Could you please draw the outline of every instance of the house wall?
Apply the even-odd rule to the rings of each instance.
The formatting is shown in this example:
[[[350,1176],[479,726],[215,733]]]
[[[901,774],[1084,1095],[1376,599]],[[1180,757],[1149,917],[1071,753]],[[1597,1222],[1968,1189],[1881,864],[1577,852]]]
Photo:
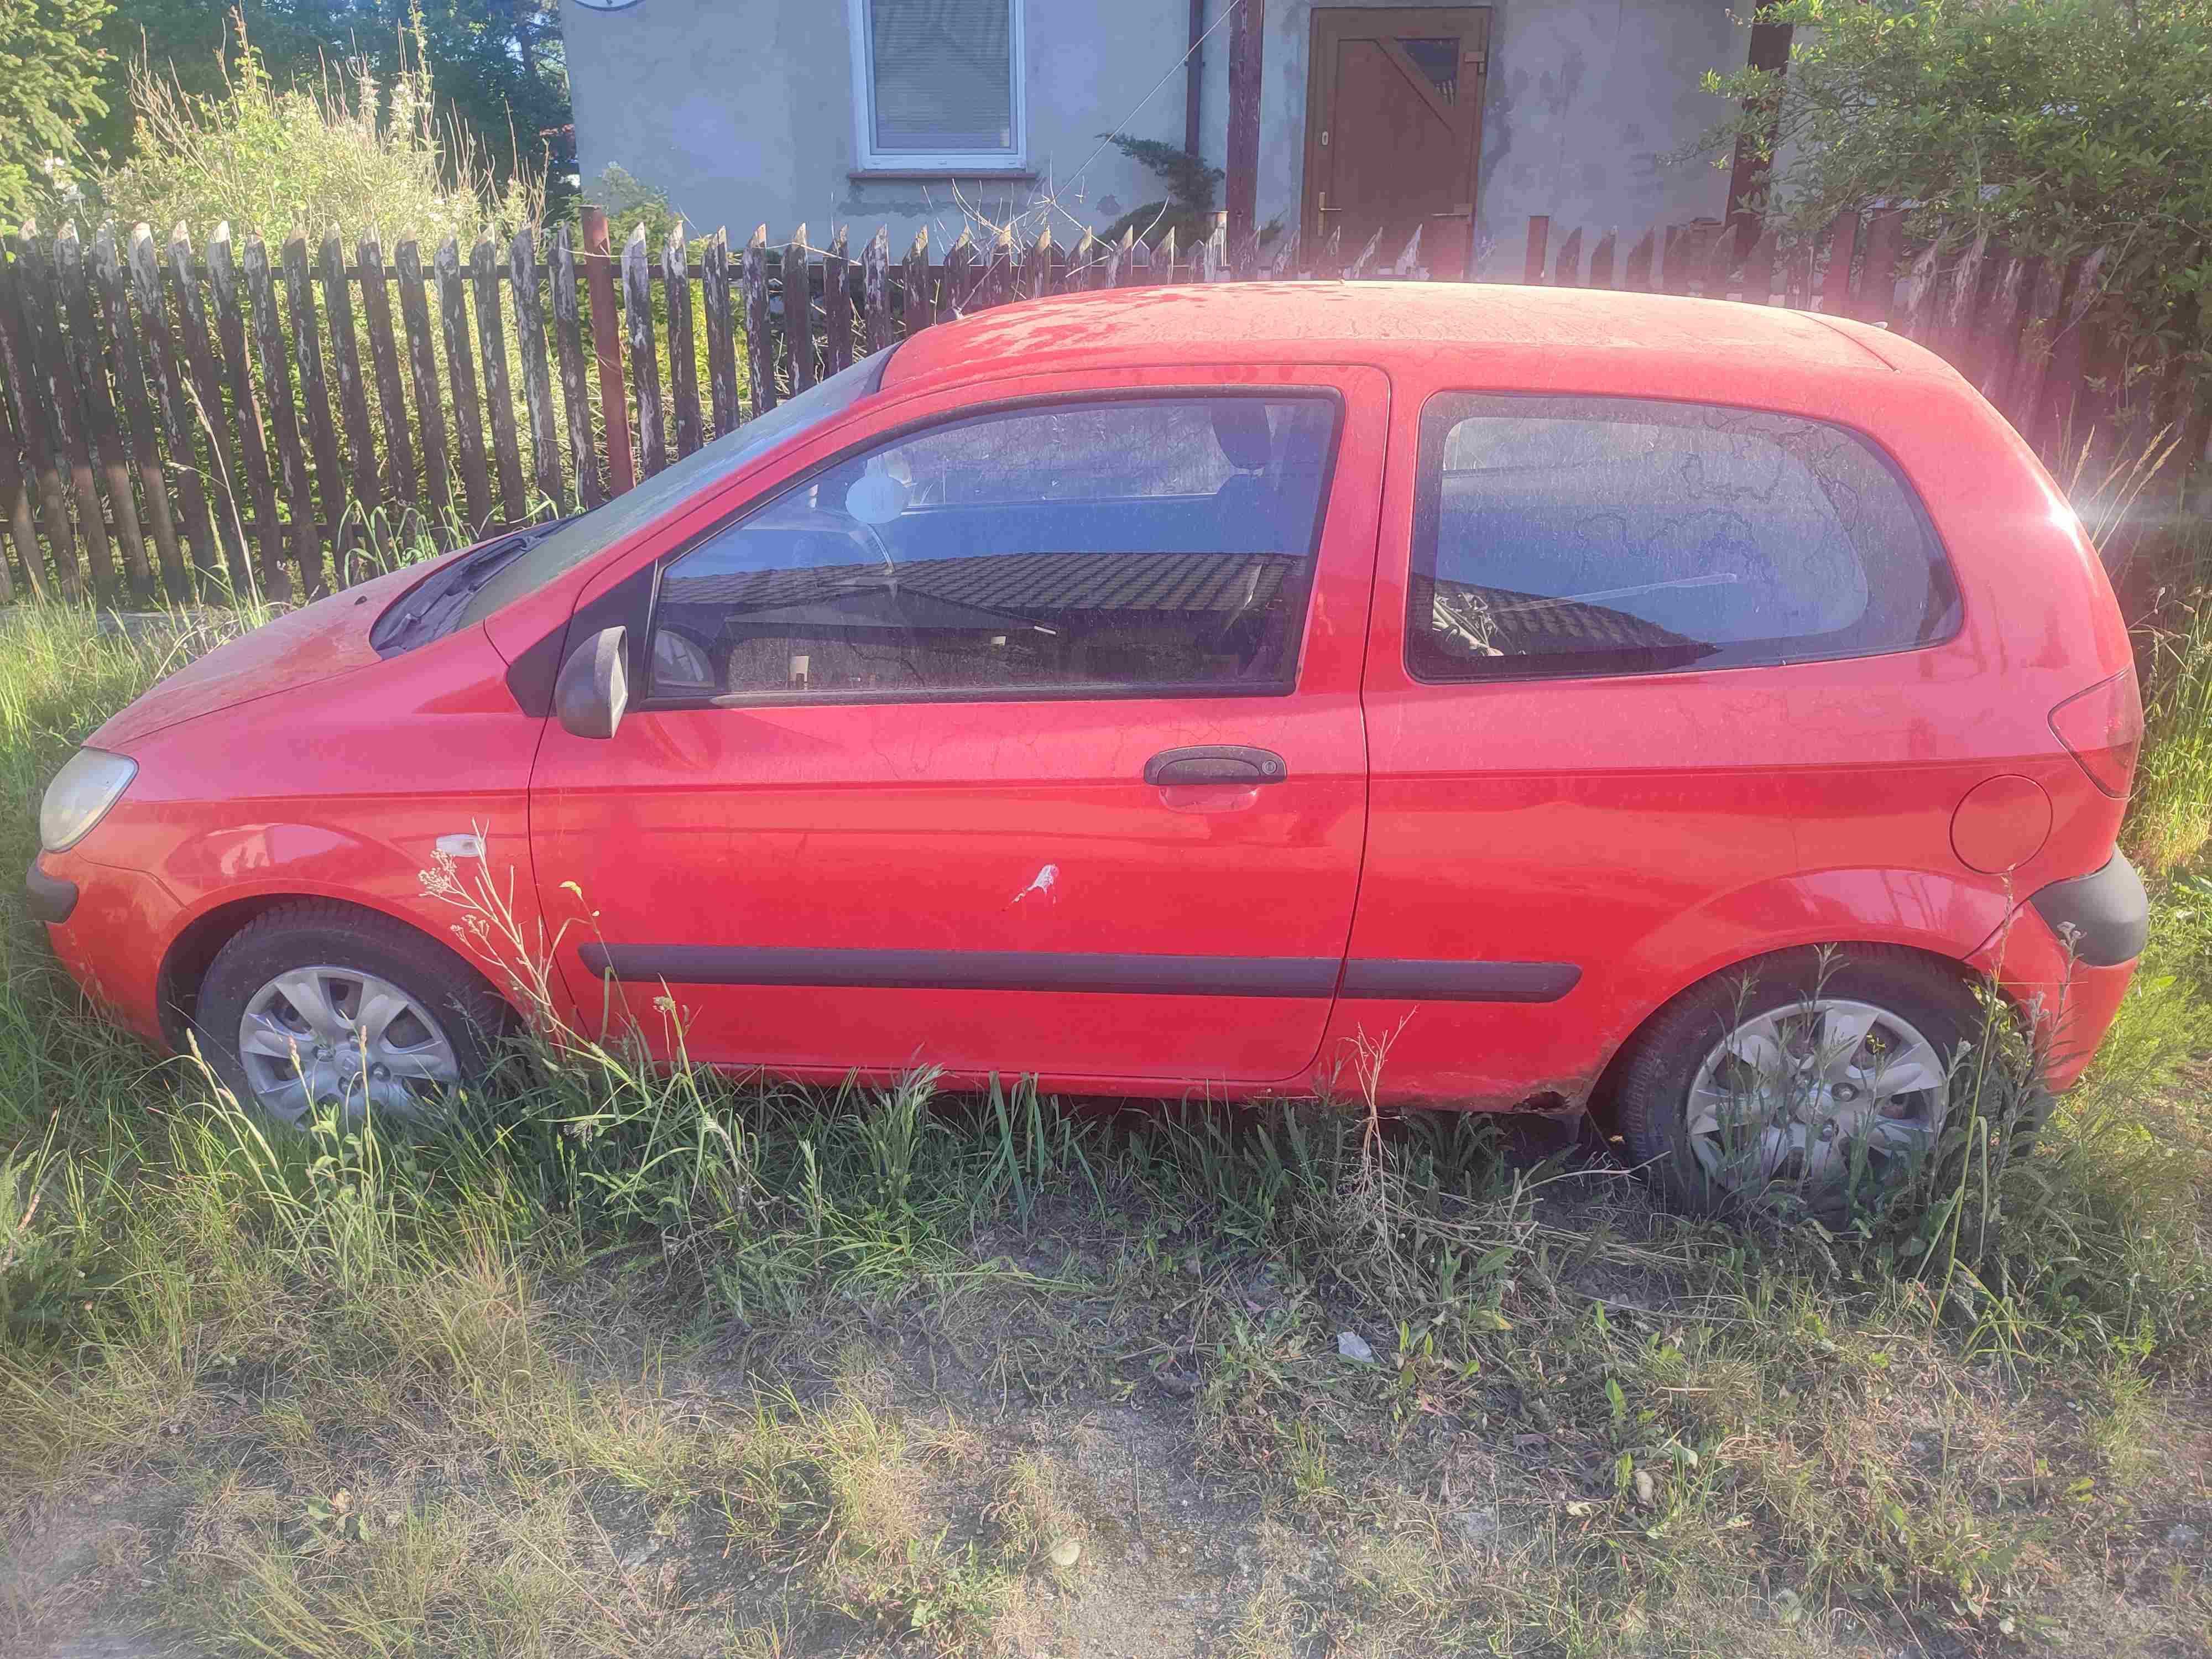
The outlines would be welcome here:
[[[836,222],[863,236],[888,222],[897,252],[922,225],[941,249],[976,212],[991,220],[1035,209],[1064,241],[1160,194],[1156,181],[1099,139],[1110,127],[1180,144],[1184,132],[1184,76],[1175,66],[1188,44],[1188,0],[1028,0],[1025,15],[1030,181],[854,179],[855,126],[847,0],[646,0],[617,13],[587,11],[569,1],[562,13],[585,193],[610,162],[660,188],[701,231],[726,225],[736,240],[764,220],[775,240],[805,222],[818,246]],[[1722,117],[1726,106],[1698,88],[1704,70],[1741,63],[1747,36],[1728,20],[1729,0],[1497,0],[1493,7],[1478,200],[1477,269],[1485,276],[1518,276],[1528,215],[1553,216],[1554,243],[1579,224],[1591,240],[1610,227],[1628,244],[1647,226],[1723,212],[1727,175],[1703,161],[1667,160]],[[1267,0],[1258,204],[1261,222],[1297,221],[1313,0]],[[1225,147],[1229,26],[1204,46],[1203,150],[1218,166]],[[1207,0],[1208,22],[1219,19],[1226,0]]]
[[[1522,274],[1528,216],[1551,216],[1553,252],[1577,225],[1585,229],[1585,252],[1608,228],[1620,234],[1622,254],[1647,227],[1724,214],[1728,177],[1703,160],[1668,160],[1723,118],[1729,106],[1699,88],[1705,70],[1742,64],[1749,32],[1729,22],[1729,0],[1496,0],[1492,6],[1477,197],[1477,274],[1516,280]],[[1300,214],[1308,72],[1315,0],[1267,0],[1257,217],[1294,228]],[[1208,155],[1218,159],[1225,132],[1229,26],[1207,42],[1204,98]],[[1371,0],[1327,0],[1332,5],[1366,6]],[[1210,21],[1227,0],[1207,0]]]
[[[777,241],[804,221],[818,246],[833,220],[863,237],[888,222],[897,255],[921,225],[939,250],[958,235],[968,204],[994,222],[1054,195],[1065,210],[1053,215],[1055,238],[1073,243],[1083,222],[1100,227],[1161,193],[1156,179],[1099,140],[1126,116],[1129,134],[1183,142],[1184,77],[1174,73],[1146,96],[1188,44],[1188,0],[1028,0],[1024,20],[1029,156],[1035,180],[854,180],[856,131],[848,0],[646,0],[614,14],[589,11],[568,1],[562,13],[585,195],[610,162],[660,188],[699,230],[726,225],[735,242],[764,220]]]

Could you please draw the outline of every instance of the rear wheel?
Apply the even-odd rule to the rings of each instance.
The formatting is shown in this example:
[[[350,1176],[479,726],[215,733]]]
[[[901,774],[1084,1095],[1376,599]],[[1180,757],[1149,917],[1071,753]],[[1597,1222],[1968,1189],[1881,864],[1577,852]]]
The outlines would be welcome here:
[[[370,1116],[425,1123],[445,1118],[459,1091],[479,1086],[491,1067],[508,1011],[484,981],[448,949],[393,921],[337,904],[309,902],[272,908],[240,930],[218,953],[201,988],[193,1023],[202,1051],[222,1083],[241,1101],[270,1120],[298,1127],[329,1114],[351,1123]]]
[[[1908,952],[1865,947],[1844,952],[1790,951],[1704,982],[1670,1004],[1635,1038],[1624,1064],[1617,1117],[1630,1155],[1678,1203],[1706,1212],[1760,1199],[1790,1200],[1817,1214],[1832,1215],[1898,1182],[1935,1153],[1954,1104],[1955,1062],[1980,1027],[1982,1016],[1970,988],[1936,963]]]

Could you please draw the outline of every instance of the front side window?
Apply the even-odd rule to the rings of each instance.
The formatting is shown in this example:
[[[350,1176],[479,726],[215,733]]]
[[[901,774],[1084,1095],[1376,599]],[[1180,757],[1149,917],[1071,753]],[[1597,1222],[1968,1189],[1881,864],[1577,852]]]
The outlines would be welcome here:
[[[1337,417],[1334,398],[1165,396],[1027,406],[979,415],[911,434],[817,473],[714,533],[667,565],[655,599],[650,696],[659,702],[738,699],[1285,692],[1294,677]]]
[[[853,0],[855,71],[863,161],[868,167],[1010,168],[1020,166],[1024,155],[1020,0]]]
[[[1960,626],[1960,602],[1944,554],[1918,501],[1891,465],[1863,437],[1826,422],[1725,407],[1614,398],[1448,393],[1423,411],[1408,617],[1408,667],[1418,678],[1439,681],[1656,672],[1825,659],[1911,649],[1948,639]]]

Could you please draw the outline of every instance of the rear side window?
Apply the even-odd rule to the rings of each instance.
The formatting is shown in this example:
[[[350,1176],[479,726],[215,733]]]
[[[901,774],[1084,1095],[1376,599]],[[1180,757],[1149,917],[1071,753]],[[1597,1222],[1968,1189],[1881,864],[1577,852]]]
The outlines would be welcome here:
[[[1446,393],[1430,401],[1422,419],[1408,615],[1408,667],[1417,678],[1436,681],[1634,673],[1807,661],[1901,651],[1938,642],[1958,630],[1960,605],[1948,563],[1924,512],[1895,469],[1861,436],[1826,422],[1716,406],[1610,398]]]
[[[670,563],[660,578],[653,624],[651,694],[657,701],[804,696],[1071,696],[1185,690],[1253,693],[1288,690],[1293,678],[1335,428],[1335,400],[1325,397],[1164,397],[1060,403],[995,411],[914,432],[823,471],[747,514]]]

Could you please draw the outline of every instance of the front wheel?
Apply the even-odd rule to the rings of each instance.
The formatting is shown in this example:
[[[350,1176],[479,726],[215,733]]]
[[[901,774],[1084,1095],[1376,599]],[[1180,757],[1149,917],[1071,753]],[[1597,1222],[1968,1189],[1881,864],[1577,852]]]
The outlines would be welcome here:
[[[372,1116],[423,1124],[443,1119],[460,1091],[481,1085],[492,1066],[508,1011],[486,983],[450,950],[394,921],[329,902],[307,902],[280,906],[255,919],[223,945],[201,985],[193,1024],[203,1053],[222,1083],[243,1103],[274,1121],[300,1127],[331,1114],[350,1124]]]
[[[1854,1199],[1888,1189],[1934,1155],[1960,1093],[1960,1056],[1982,1033],[1983,1014],[1970,988],[1937,963],[1907,952],[1863,948],[1838,952],[1790,951],[1705,981],[1670,1003],[1632,1043],[1622,1072],[1617,1118],[1629,1153],[1677,1203],[1705,1213],[1763,1198],[1791,1198],[1814,1213],[1835,1216]]]

